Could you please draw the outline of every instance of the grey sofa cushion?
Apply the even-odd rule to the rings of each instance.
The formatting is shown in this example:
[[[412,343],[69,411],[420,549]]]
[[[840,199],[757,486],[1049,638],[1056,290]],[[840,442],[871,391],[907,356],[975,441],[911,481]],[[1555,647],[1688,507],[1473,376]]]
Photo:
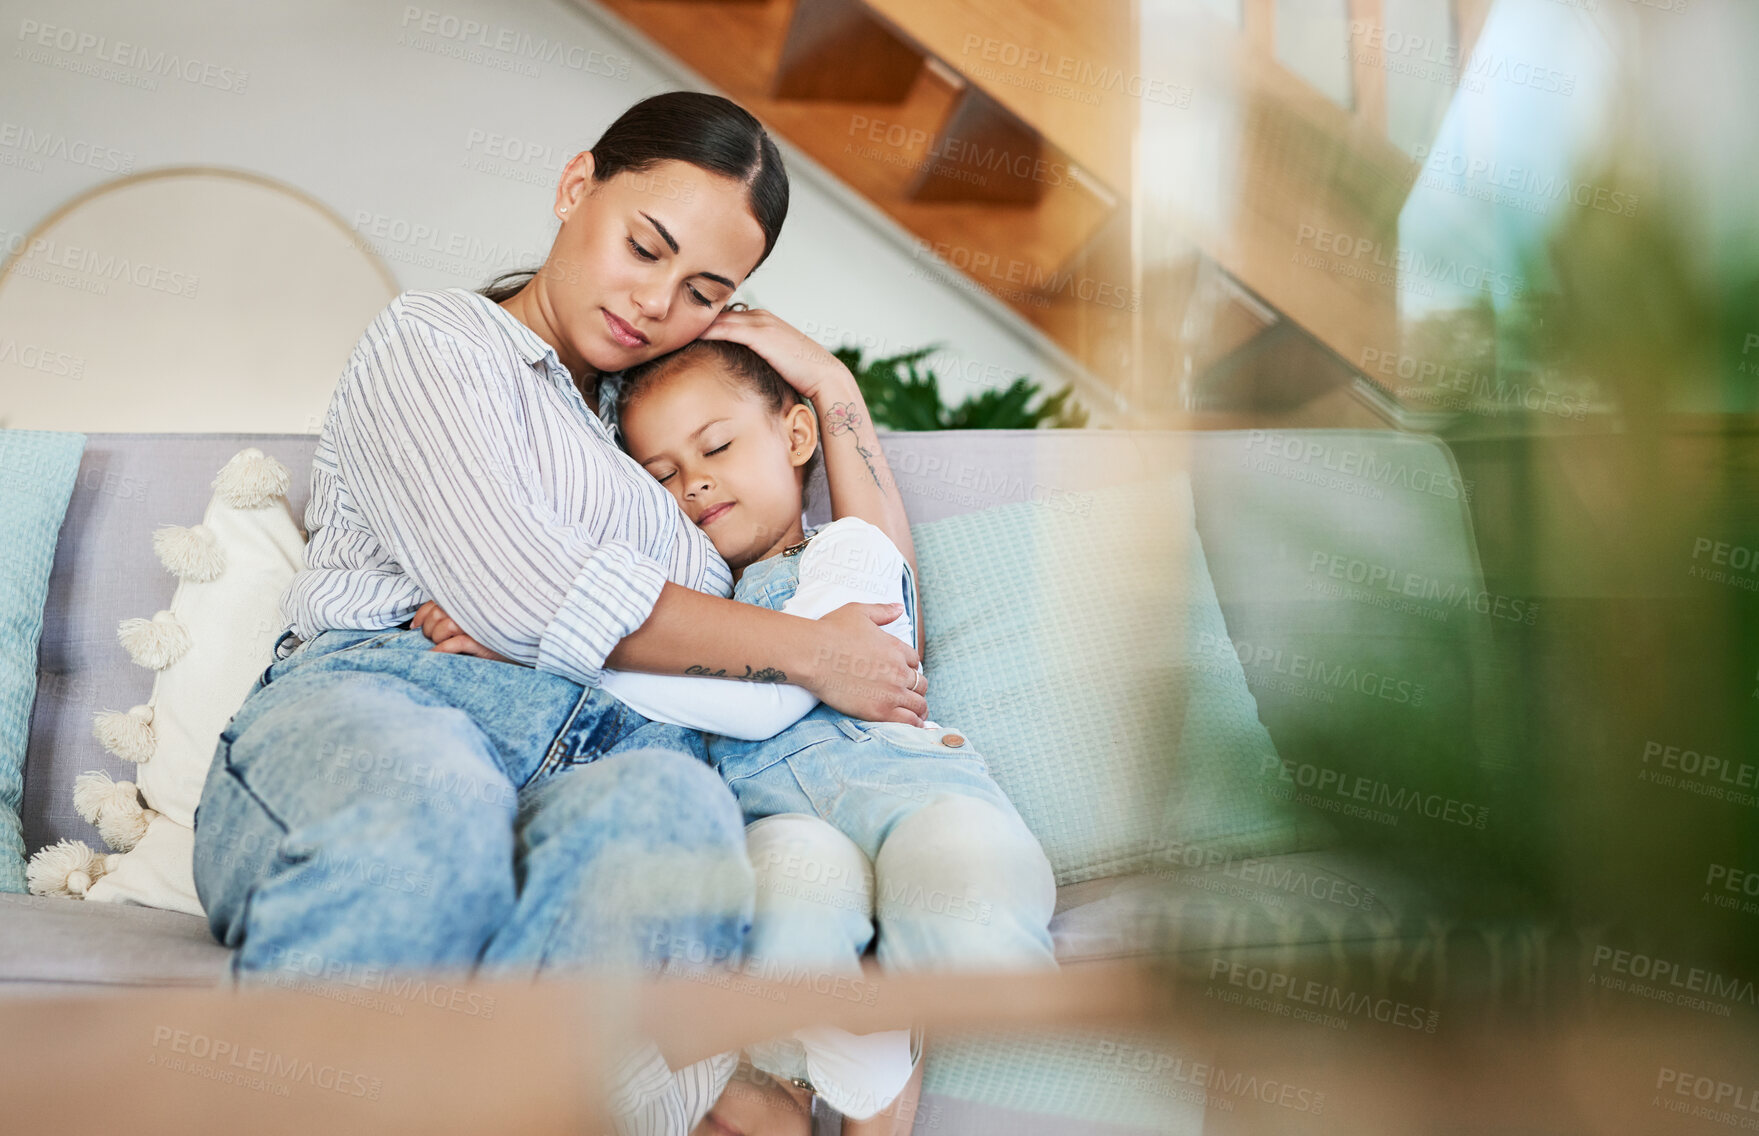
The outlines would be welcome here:
[[[217,984],[226,974],[231,952],[212,939],[205,919],[185,914],[125,904],[91,903],[81,900],[0,894],[0,987],[23,993],[41,993],[46,985],[173,986],[203,986]]]

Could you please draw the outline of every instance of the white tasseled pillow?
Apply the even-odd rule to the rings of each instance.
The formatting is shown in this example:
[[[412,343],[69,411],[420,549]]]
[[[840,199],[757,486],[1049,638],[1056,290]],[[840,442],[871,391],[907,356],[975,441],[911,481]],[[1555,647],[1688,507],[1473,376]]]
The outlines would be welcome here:
[[[163,526],[153,536],[160,561],[180,578],[169,608],[151,617],[123,620],[117,635],[134,662],[158,671],[149,701],[128,711],[102,711],[96,717],[93,731],[107,750],[139,766],[134,782],[115,781],[105,772],[89,772],[76,779],[75,806],[116,852],[104,857],[75,840],[38,851],[27,874],[32,892],[158,906],[200,914],[190,863],[193,817],[219,734],[272,658],[273,641],[282,627],[278,599],[303,562],[304,538],[285,500],[290,474],[283,464],[252,447],[232,457],[213,482],[216,491],[200,524],[187,528]]]

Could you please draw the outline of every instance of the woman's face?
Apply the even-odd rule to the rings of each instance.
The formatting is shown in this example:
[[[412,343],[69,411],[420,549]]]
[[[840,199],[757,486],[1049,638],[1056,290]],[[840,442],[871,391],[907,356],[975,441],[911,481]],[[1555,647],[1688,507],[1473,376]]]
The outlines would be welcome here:
[[[593,157],[585,151],[570,161],[559,184],[555,207],[562,226],[538,280],[538,300],[563,362],[572,370],[582,363],[599,372],[619,371],[694,340],[717,315],[762,256],[765,236],[750,210],[744,185],[682,161],[664,161],[641,173],[623,172],[603,183],[592,182]]]
[[[728,565],[737,570],[777,552],[799,538],[801,519],[801,467],[810,459],[817,442],[816,424],[809,407],[798,403],[779,416],[713,363],[691,361],[656,379],[619,416],[629,454],[671,492],[691,521],[703,529]]]

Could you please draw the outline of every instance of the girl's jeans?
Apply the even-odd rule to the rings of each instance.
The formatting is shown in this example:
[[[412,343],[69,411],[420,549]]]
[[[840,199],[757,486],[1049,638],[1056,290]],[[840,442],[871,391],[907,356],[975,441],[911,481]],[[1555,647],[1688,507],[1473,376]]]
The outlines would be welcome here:
[[[740,812],[723,781],[707,766],[699,733],[644,719],[607,694],[531,668],[435,651],[420,630],[324,632],[266,670],[220,737],[196,818],[194,875],[215,938],[233,949],[234,980],[315,978],[344,984],[381,982],[385,969],[453,970],[524,976],[571,966],[662,969],[668,962],[738,963],[750,925],[754,895]]]

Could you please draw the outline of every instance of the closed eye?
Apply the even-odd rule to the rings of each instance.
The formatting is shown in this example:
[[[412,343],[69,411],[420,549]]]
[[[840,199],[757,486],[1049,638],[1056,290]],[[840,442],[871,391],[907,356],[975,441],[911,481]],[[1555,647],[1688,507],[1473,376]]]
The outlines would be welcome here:
[[[711,456],[727,449],[731,444],[731,440],[721,446],[707,452],[706,456]]]
[[[659,257],[642,246],[632,237],[626,237],[627,246],[640,258],[649,262],[657,261]],[[704,307],[714,307],[714,302],[706,297],[693,287],[686,287],[694,303]]]

